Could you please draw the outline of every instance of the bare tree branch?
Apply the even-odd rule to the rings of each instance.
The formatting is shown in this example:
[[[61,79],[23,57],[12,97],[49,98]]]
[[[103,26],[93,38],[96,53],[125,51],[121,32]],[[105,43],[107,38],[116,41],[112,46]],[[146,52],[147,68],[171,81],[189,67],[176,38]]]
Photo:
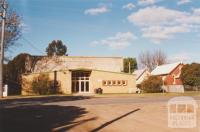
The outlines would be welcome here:
[[[152,53],[149,51],[144,52],[140,53],[138,60],[139,58],[139,64],[143,67],[147,68],[151,71],[157,66],[164,64],[168,63],[167,62],[167,57],[165,53],[163,51],[159,50],[156,50]]]
[[[13,46],[16,46],[17,43],[14,42],[19,39],[21,37],[22,33],[21,30],[22,32],[21,19],[19,15],[16,15],[18,14],[14,11],[10,11],[12,10],[10,8],[7,12],[6,19],[5,34],[5,46],[4,44],[5,51],[9,50],[7,49]],[[2,18],[0,21],[0,34],[1,32],[1,28],[2,22],[1,24]],[[0,4],[2,1],[3,0],[0,0]],[[2,10],[3,9],[0,9],[0,13]]]

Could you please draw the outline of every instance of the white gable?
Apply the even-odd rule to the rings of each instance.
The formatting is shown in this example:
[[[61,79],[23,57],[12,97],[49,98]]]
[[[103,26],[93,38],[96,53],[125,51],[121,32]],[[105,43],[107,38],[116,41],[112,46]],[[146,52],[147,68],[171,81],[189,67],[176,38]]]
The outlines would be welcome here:
[[[134,74],[136,74],[136,80],[144,73],[146,69],[142,69],[134,71]]]
[[[148,70],[146,69],[140,69],[142,70],[137,70],[133,73],[136,74],[136,84],[141,84],[144,80],[148,78],[150,74]]]
[[[168,74],[174,70],[180,63],[181,65],[180,61],[179,63],[165,64],[166,65],[157,66],[151,73],[151,75],[161,75]]]

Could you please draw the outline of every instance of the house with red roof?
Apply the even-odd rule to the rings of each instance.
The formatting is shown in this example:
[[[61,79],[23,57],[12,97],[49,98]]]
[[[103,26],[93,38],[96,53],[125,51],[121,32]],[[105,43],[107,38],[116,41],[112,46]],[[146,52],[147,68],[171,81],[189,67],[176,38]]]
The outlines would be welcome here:
[[[163,90],[164,88],[166,92],[184,92],[184,87],[180,77],[182,68],[183,67],[183,63],[179,62],[178,63],[166,64],[158,66],[151,72],[152,77],[153,76],[158,76],[162,77],[163,83]]]

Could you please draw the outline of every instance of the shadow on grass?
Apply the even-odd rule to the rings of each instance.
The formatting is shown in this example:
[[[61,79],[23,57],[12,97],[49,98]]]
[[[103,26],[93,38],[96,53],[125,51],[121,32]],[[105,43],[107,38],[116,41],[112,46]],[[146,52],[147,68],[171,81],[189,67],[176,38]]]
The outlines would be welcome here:
[[[0,109],[0,131],[3,132],[48,132],[53,131],[57,132],[66,131],[78,125],[80,125],[86,122],[96,120],[96,117],[78,121],[75,122],[75,118],[76,119],[82,116],[87,113],[88,113],[84,108],[73,106],[67,106],[47,105],[30,105],[28,106],[7,107],[5,107]]]

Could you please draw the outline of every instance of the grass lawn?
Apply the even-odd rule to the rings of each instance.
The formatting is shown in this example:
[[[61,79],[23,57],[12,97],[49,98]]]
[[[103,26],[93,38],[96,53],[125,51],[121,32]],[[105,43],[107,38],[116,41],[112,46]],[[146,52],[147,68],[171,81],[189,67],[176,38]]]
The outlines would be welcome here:
[[[134,94],[136,93],[132,94],[107,94],[95,95],[95,97],[146,97],[159,96],[157,97],[162,96],[200,96],[200,91],[187,91],[183,93],[148,93]]]

